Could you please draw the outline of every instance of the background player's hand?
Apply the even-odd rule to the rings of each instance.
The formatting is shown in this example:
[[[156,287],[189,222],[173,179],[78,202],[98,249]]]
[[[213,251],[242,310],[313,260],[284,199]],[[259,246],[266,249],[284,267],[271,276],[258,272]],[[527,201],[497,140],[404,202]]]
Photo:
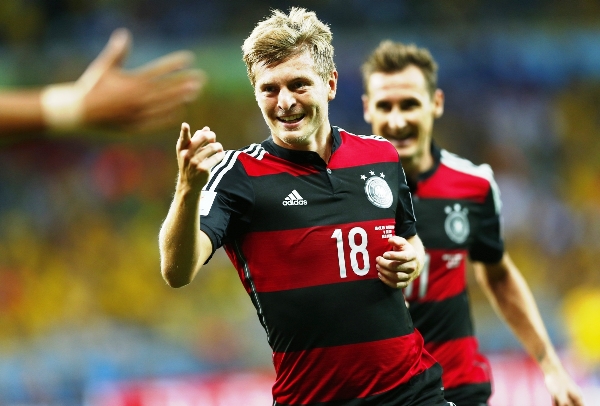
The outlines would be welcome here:
[[[182,123],[179,139],[177,143],[177,151],[179,171],[179,183],[182,187],[186,187],[199,192],[207,182],[210,174],[210,169],[224,158],[224,153],[222,145],[216,141],[216,137],[215,133],[211,131],[209,127],[205,127],[201,130],[196,131],[192,137],[190,137],[191,132],[188,123]]]
[[[83,124],[102,128],[141,132],[157,130],[182,121],[185,111],[185,105],[196,98],[204,82],[204,72],[189,68],[193,61],[193,53],[186,51],[174,52],[152,61],[137,69],[130,71],[123,70],[122,66],[131,45],[131,35],[127,29],[119,29],[114,31],[104,49],[77,81],[75,86],[84,92],[83,103]]]
[[[545,373],[544,377],[546,386],[551,395],[553,402],[553,406],[584,406],[583,397],[579,388],[563,368],[561,367],[550,372]]]
[[[404,238],[397,236],[393,236],[388,241],[392,247],[392,251],[386,251],[383,255],[376,258],[376,266],[379,278],[387,285],[394,288],[405,288],[410,282],[418,277],[420,271],[415,248]]]

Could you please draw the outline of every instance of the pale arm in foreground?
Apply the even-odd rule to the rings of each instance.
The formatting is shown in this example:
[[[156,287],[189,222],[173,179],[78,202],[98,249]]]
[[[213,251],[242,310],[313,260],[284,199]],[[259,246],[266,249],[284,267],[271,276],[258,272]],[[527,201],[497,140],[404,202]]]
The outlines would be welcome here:
[[[199,205],[202,187],[207,183],[211,168],[223,159],[224,155],[222,145],[216,141],[216,135],[207,127],[195,132],[194,136],[190,138],[190,129],[188,124],[184,123],[181,128],[180,136],[177,145],[177,154],[179,173],[175,194],[167,216],[159,233],[159,245],[161,261],[161,274],[170,287],[180,287],[190,283],[212,252],[212,244],[208,236],[200,230],[200,222]]]
[[[405,288],[410,282],[418,277],[424,264],[425,253],[423,244],[417,234],[406,239],[398,236],[391,237],[388,241],[394,250],[386,252],[381,256],[376,259],[378,275],[381,280],[387,285],[394,288]]]
[[[584,402],[579,387],[575,384],[562,365],[551,342],[530,289],[520,272],[506,252],[500,262],[496,264],[474,262],[473,266],[477,280],[496,311],[507,323],[520,341],[529,355],[535,359],[544,375],[546,385],[552,397],[555,406],[583,406]]]
[[[185,105],[196,98],[204,82],[204,75],[202,71],[190,68],[194,55],[187,51],[173,52],[134,70],[126,71],[122,66],[131,45],[131,35],[127,29],[119,29],[114,31],[104,49],[88,67],[76,82],[50,85],[42,89],[31,90],[19,89],[0,91],[0,135],[8,135],[49,129],[56,133],[68,133],[74,130],[88,128],[142,132],[157,130],[181,121],[185,112]]]

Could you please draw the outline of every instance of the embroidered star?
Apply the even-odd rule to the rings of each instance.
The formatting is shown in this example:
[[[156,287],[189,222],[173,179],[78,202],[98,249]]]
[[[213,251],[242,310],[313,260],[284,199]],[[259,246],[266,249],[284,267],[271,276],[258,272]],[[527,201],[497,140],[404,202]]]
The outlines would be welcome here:
[[[369,172],[373,177],[375,173],[374,172],[374,171],[369,171]]]
[[[361,175],[361,179],[364,180],[366,180],[366,176],[365,175]]]
[[[380,174],[381,178],[385,178],[385,176],[383,172]]]

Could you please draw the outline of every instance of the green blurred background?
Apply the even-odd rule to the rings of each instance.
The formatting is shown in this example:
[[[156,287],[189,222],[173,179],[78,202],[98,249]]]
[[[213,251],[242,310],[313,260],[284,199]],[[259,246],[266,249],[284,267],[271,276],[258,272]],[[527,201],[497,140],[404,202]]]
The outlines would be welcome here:
[[[208,124],[228,150],[265,139],[269,134],[254,100],[241,57],[241,44],[253,27],[271,8],[308,7],[332,27],[339,75],[339,93],[330,106],[332,123],[355,133],[371,132],[362,119],[360,62],[381,40],[387,38],[429,47],[440,66],[439,84],[446,94],[446,114],[436,123],[435,140],[441,145],[478,163],[491,163],[502,194],[505,235],[509,251],[531,285],[554,343],[592,388],[600,381],[600,123],[600,2],[593,0],[481,0],[434,1],[430,0],[275,1],[205,0],[3,0],[0,4],[0,87],[31,87],[76,79],[102,48],[114,28],[127,27],[133,32],[134,46],[126,66],[134,67],[170,51],[185,48],[196,52],[196,66],[205,70],[209,80],[200,98],[190,106],[186,119],[194,130]],[[222,250],[190,286],[173,291],[160,277],[157,235],[171,199],[177,170],[174,150],[178,132],[177,126],[161,133],[143,135],[83,133],[69,139],[36,134],[0,139],[0,404],[83,405],[86,391],[98,383],[230,371],[272,371],[270,350],[249,299]],[[483,351],[496,355],[520,353],[519,344],[492,311],[469,274],[476,327]]]

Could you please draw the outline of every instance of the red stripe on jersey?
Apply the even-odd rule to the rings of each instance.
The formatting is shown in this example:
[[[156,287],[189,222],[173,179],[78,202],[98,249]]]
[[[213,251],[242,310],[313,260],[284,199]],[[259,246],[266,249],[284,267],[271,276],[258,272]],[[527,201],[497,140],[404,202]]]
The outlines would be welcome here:
[[[426,350],[439,362],[443,369],[443,381],[445,389],[450,389],[461,385],[483,383],[490,382],[492,377],[489,363],[487,359],[478,353],[478,345],[477,340],[473,337],[467,337],[440,343],[430,342],[425,344]]]
[[[247,233],[241,246],[257,292],[270,292],[343,282],[377,278],[376,257],[391,249],[387,239],[394,233],[394,219],[381,219],[352,223],[352,225],[331,225],[290,230]],[[237,270],[241,271],[239,262],[234,260]],[[290,246],[295,248],[290,251]],[[339,258],[343,255],[343,261]],[[316,262],[319,266],[315,267]]]
[[[250,176],[260,176],[284,173],[294,176],[300,176],[313,174],[319,171],[310,165],[302,165],[291,162],[270,154],[265,154],[261,160],[259,160],[246,154],[240,154],[238,159],[242,164],[246,172]]]
[[[456,296],[466,289],[466,265],[467,251],[463,249],[452,250],[436,249],[427,249],[426,251],[429,256],[429,263],[427,268],[422,271],[420,276],[412,282],[412,287],[405,289],[405,296],[408,301],[428,302],[437,301],[442,301],[448,298]]]
[[[457,171],[446,166],[440,162],[438,169],[432,176],[424,180],[419,182],[417,196],[421,198],[460,199],[466,199],[475,201],[483,204],[490,188],[490,182],[484,178]]]
[[[273,361],[278,378],[273,387],[273,396],[278,403],[300,405],[338,400],[362,398],[392,390],[433,365],[436,361],[426,351],[422,351],[423,338],[416,332],[400,337],[372,342],[286,353],[273,353]],[[357,362],[357,360],[368,360],[368,362]],[[324,363],[325,358],[328,362]]]
[[[398,154],[392,144],[385,140],[377,140],[370,138],[365,138],[353,135],[344,131],[340,131],[342,142],[341,146],[331,157],[327,167],[334,169],[338,169],[373,164],[373,163],[398,162],[399,158]],[[377,148],[372,148],[374,144]]]

